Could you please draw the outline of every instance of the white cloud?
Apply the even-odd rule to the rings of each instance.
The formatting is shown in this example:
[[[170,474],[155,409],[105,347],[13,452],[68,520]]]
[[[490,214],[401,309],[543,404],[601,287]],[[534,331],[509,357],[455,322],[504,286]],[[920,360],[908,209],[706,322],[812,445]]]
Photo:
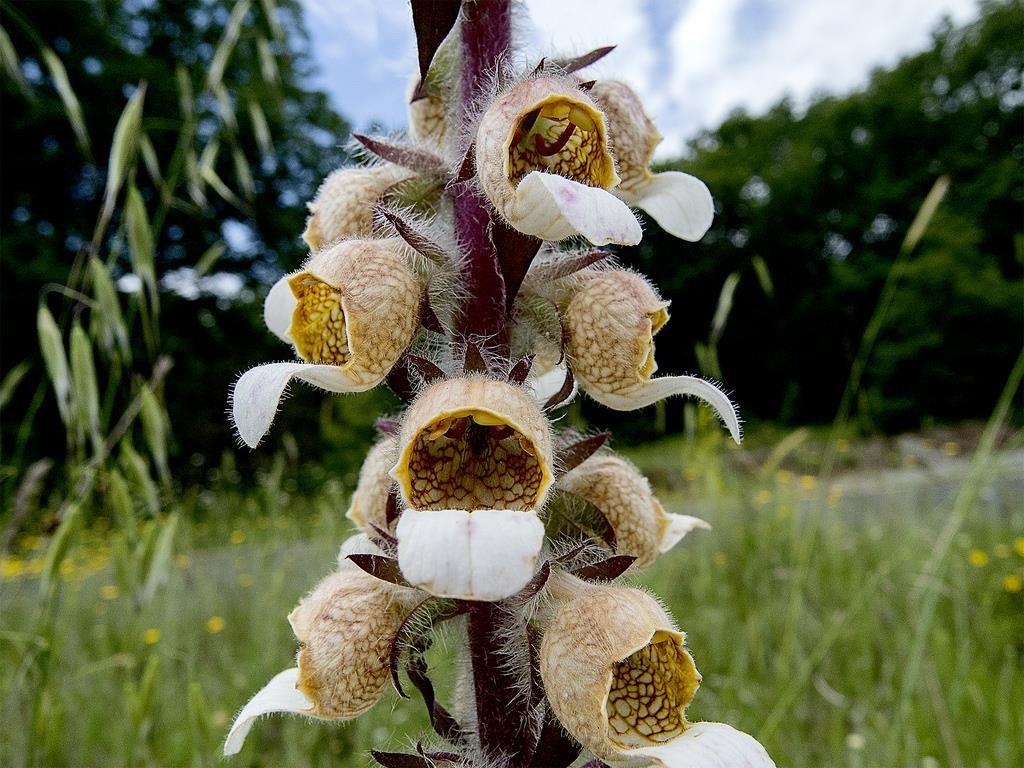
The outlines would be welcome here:
[[[665,109],[654,116],[666,138],[661,154],[670,156],[682,150],[684,140],[701,127],[713,126],[739,105],[756,114],[790,93],[802,105],[817,91],[842,93],[864,84],[872,67],[894,65],[900,57],[926,47],[933,27],[945,13],[960,23],[975,15],[976,0],[778,0],[760,3],[757,9],[770,27],[763,35],[739,33],[743,14],[753,12],[749,0],[692,0],[668,36],[672,66],[664,81],[671,94]]]

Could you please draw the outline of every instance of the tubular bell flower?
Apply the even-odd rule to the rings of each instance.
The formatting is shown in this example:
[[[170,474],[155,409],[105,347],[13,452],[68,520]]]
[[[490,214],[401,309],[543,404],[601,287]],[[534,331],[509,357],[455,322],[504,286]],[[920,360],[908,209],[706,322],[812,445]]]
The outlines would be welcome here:
[[[694,528],[711,528],[706,522],[694,516],[667,513],[652,492],[649,482],[636,468],[624,459],[611,453],[597,453],[584,461],[559,479],[557,487],[581,498],[602,512],[615,532],[617,553],[637,557],[636,566],[642,568],[651,565],[660,554],[669,550]]]
[[[373,229],[373,207],[378,198],[391,186],[412,177],[415,173],[394,164],[383,164],[374,166],[341,168],[328,175],[321,185],[314,199],[308,206],[310,213],[302,238],[314,252],[343,238],[371,236]]]
[[[352,496],[346,517],[358,526],[361,531],[370,536],[376,535],[373,525],[387,532],[393,526],[393,520],[390,526],[387,519],[388,498],[393,482],[388,470],[393,466],[397,447],[397,440],[391,436],[385,436],[375,443],[368,453],[361,467],[356,488]]]
[[[672,395],[692,395],[710,404],[725,423],[735,441],[740,442],[740,424],[733,405],[725,394],[711,383],[692,376],[651,377],[656,370],[653,336],[668,322],[668,302],[660,298],[648,281],[640,275],[624,270],[584,272],[566,307],[564,314],[568,338],[568,352],[573,362],[573,370],[582,387],[593,399],[615,410],[635,410]]]
[[[714,214],[714,204],[709,190],[702,181],[691,175],[676,171],[651,174],[649,167],[653,153],[662,138],[646,113],[637,94],[624,82],[600,79],[589,92],[602,107],[607,121],[610,140],[622,179],[614,193],[629,204],[645,211],[666,231],[675,236],[688,241],[699,241],[710,227]]]
[[[497,98],[484,113],[476,133],[475,164],[481,187],[499,213],[516,230],[546,240],[558,241],[580,234],[595,245],[612,243],[635,244],[641,240],[641,227],[629,208],[607,191],[620,182],[608,145],[604,116],[592,98],[569,82],[543,75],[524,80]]]
[[[638,589],[594,585],[561,575],[552,586],[553,593],[563,601],[545,632],[540,651],[540,671],[550,706],[564,728],[599,759],[617,761],[646,758],[673,768],[767,768],[774,765],[760,744],[749,736],[719,723],[688,724],[684,714],[702,679],[684,643],[685,636],[655,599]]]
[[[501,381],[476,377],[439,381],[422,393],[407,410],[400,433],[398,461],[390,473],[397,481],[407,508],[401,513],[396,530],[400,568],[407,581],[436,595],[495,601],[521,589],[532,576],[543,541],[544,527],[537,515],[552,484],[552,447],[549,424],[526,389]]]
[[[271,363],[252,368],[241,376],[233,390],[232,415],[243,442],[254,448],[270,427],[286,386],[294,377],[331,392],[355,392],[368,390],[379,384],[410,344],[419,325],[419,304],[422,290],[399,240],[345,240],[313,255],[302,270],[278,280],[267,296],[263,316],[272,333],[292,344],[304,362]]]
[[[224,746],[225,755],[237,754],[256,718],[269,713],[295,713],[325,720],[346,720],[354,718],[371,708],[383,695],[389,679],[388,661],[391,644],[402,623],[420,599],[415,590],[396,586],[369,575],[348,562],[319,583],[287,617],[296,637],[302,645],[297,657],[297,666],[279,673],[247,703],[234,722]]]

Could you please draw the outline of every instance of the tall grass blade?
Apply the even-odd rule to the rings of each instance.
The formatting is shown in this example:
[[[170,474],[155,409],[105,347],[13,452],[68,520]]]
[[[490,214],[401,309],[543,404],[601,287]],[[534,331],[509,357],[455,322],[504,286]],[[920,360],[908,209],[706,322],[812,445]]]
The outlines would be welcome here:
[[[89,269],[93,292],[96,303],[91,316],[90,329],[108,353],[113,353],[116,348],[124,360],[130,359],[130,343],[128,331],[114,284],[106,265],[95,256],[90,258]]]
[[[155,516],[159,513],[160,507],[158,488],[150,475],[148,464],[142,456],[126,440],[121,443],[120,464],[137,495],[141,497],[147,513],[151,516]]]
[[[146,168],[147,172],[155,185],[162,188],[164,185],[164,181],[155,148],[147,133],[141,133],[139,137],[139,150]]]
[[[49,72],[59,96],[64,106],[65,112],[81,150],[88,159],[92,159],[91,147],[87,129],[80,103],[70,83],[65,67],[53,50],[48,47],[42,47],[41,53],[42,58]]]
[[[158,588],[168,580],[173,556],[174,539],[177,531],[179,520],[178,514],[174,513],[161,524],[145,577],[142,599],[143,604],[149,603],[153,598]]]
[[[711,344],[716,345],[720,339],[723,332],[733,305],[736,289],[740,281],[741,275],[739,271],[734,271],[726,278],[721,289],[718,302],[711,326]]]
[[[194,117],[194,95],[190,77],[187,68],[183,65],[179,63],[176,67],[175,74],[179,100],[179,106],[183,119],[186,123],[190,123]]]
[[[260,65],[261,76],[266,84],[271,86],[276,85],[279,79],[279,74],[276,60],[267,40],[261,36],[257,40],[257,48]]]
[[[251,172],[249,164],[244,154],[240,148],[236,146],[232,151],[232,156],[234,165],[235,175],[243,195],[246,199],[251,201],[255,196],[256,191],[254,179]]]
[[[169,473],[167,455],[167,432],[164,411],[156,396],[147,384],[143,383],[140,387],[141,410],[140,414],[143,433],[148,448],[156,464],[159,475],[165,482],[169,480]]]
[[[233,102],[230,94],[222,83],[217,83],[210,86],[210,90],[214,95],[216,99],[218,107],[218,112],[225,127],[229,134],[233,135],[237,134],[238,128],[237,118]]]
[[[138,532],[135,511],[128,485],[122,473],[116,467],[110,469],[107,475],[107,502],[119,527],[127,536],[129,540],[133,541],[138,537]]]
[[[81,512],[81,504],[73,503],[58,527],[48,546],[41,575],[40,586],[40,595],[45,599],[54,589],[58,581],[60,565],[64,560],[70,547],[75,529],[76,529]]]
[[[65,425],[69,424],[69,408],[71,389],[71,382],[68,363],[61,333],[49,309],[42,305],[37,312],[37,330],[41,352],[46,370],[53,386],[61,419]]]
[[[251,124],[253,129],[254,136],[261,153],[265,157],[269,157],[273,155],[273,148],[270,130],[264,111],[257,101],[253,100],[249,100],[247,105]]]
[[[2,411],[10,401],[19,384],[31,367],[30,361],[23,361],[16,365],[5,375],[0,383],[0,411]]]
[[[282,26],[277,16],[277,9],[275,0],[261,0],[262,9],[273,36],[276,40],[285,41],[285,34]]]
[[[756,255],[751,258],[751,263],[753,267],[759,283],[765,295],[770,297],[774,296],[774,287],[770,272],[764,259],[760,255]]]
[[[155,311],[158,305],[158,293],[156,280],[154,246],[152,232],[143,198],[134,184],[129,184],[125,205],[126,227],[132,268],[146,287],[150,302]]]
[[[114,131],[108,163],[107,179],[103,205],[93,238],[94,250],[102,239],[115,207],[117,198],[135,158],[140,135],[143,106],[146,90],[146,83],[142,81],[129,99],[119,118]]]
[[[222,239],[209,247],[200,257],[196,264],[195,268],[200,277],[207,274],[217,263],[226,251],[226,244]]]
[[[8,34],[4,28],[0,25],[0,62],[6,75],[12,80],[27,98],[34,98],[33,93],[20,69],[18,55]]]
[[[76,322],[72,328],[70,339],[71,378],[73,390],[73,400],[76,410],[76,417],[79,428],[87,432],[98,450],[102,440],[100,433],[100,408],[99,391],[91,343],[81,325]]]
[[[232,10],[222,36],[215,51],[208,73],[207,84],[211,88],[221,83],[228,62],[237,42],[242,23],[251,6],[251,0],[240,0],[235,5]]]

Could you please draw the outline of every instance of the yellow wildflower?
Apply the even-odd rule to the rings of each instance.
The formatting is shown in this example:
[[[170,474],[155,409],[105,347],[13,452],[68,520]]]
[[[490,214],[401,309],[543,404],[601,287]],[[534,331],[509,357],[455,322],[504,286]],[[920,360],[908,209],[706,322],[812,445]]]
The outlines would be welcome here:
[[[209,618],[206,623],[207,631],[212,634],[216,634],[222,631],[225,626],[225,622],[224,618],[218,615],[214,615]]]
[[[158,628],[147,628],[143,634],[143,640],[146,645],[153,645],[160,641],[161,633]]]
[[[119,590],[116,584],[108,584],[101,587],[100,592],[102,599],[107,600],[115,600],[119,595]]]
[[[983,550],[975,548],[968,553],[968,560],[971,565],[977,568],[981,568],[987,565],[989,560],[988,554]]]
[[[1024,557],[1024,537],[1017,537],[1014,541],[1013,547],[1017,554]]]
[[[1013,574],[1005,576],[1002,580],[1002,584],[1003,588],[1007,593],[1014,594],[1020,593],[1024,587],[1024,585],[1020,576]]]
[[[230,536],[230,540],[232,544],[237,545],[242,544],[246,540],[246,536],[245,532],[239,529],[236,529],[231,532]]]

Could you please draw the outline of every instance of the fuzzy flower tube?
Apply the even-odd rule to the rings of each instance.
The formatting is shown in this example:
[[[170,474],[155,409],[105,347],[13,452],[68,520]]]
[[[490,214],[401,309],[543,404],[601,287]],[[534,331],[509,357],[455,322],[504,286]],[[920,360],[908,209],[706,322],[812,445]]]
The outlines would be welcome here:
[[[263,317],[294,359],[257,365],[241,375],[232,392],[232,417],[241,441],[254,448],[266,437],[292,380],[340,395],[387,385],[406,405],[377,422],[380,435],[366,456],[346,515],[359,531],[341,545],[337,566],[287,616],[298,644],[279,652],[295,657],[241,708],[223,746],[229,756],[261,738],[258,719],[278,713],[334,722],[352,720],[411,684],[426,706],[432,730],[407,754],[366,750],[383,767],[550,768],[654,765],[675,768],[773,768],[771,757],[753,737],[720,722],[692,722],[686,711],[702,684],[695,659],[712,661],[716,648],[691,648],[681,627],[652,594],[614,582],[628,570],[648,567],[708,523],[663,507],[638,469],[606,447],[607,434],[587,435],[559,426],[559,411],[580,392],[608,409],[633,410],[677,394],[707,403],[738,443],[741,421],[724,391],[695,375],[657,373],[654,338],[669,322],[669,304],[648,279],[593,246],[640,243],[643,233],[635,208],[681,239],[699,241],[712,222],[714,204],[704,183],[684,173],[652,173],[648,164],[660,136],[633,90],[620,81],[589,80],[580,72],[612,49],[602,49],[573,58],[550,57],[517,69],[512,0],[411,1],[420,65],[410,93],[408,134],[397,137],[356,136],[367,162],[336,170],[322,183],[302,237],[311,251],[302,268],[281,278],[267,294]],[[441,637],[460,659],[453,691],[436,691],[425,652]]]

